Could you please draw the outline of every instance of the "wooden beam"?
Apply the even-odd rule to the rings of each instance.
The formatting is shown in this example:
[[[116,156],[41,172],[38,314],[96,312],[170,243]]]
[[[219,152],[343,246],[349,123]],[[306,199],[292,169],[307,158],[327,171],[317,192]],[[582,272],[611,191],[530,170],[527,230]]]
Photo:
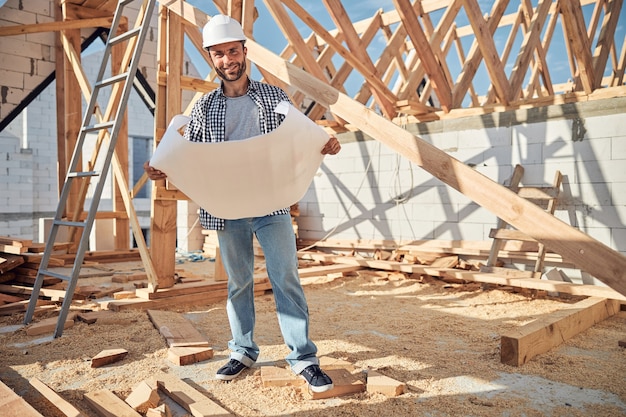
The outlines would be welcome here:
[[[482,59],[482,52],[476,38],[469,51],[461,72],[458,77],[452,90],[452,107],[457,108],[461,106],[462,102]],[[497,0],[490,13],[490,17],[487,23],[490,35],[493,36],[498,27],[504,13],[510,0]]]
[[[0,27],[0,37],[5,36],[13,36],[17,35],[50,32],[55,32],[85,28],[110,27],[113,19],[112,15],[111,17],[104,17],[87,19],[46,22],[34,24]]]
[[[352,24],[346,11],[340,0],[323,0],[326,8],[334,22],[344,36],[344,40],[353,56],[364,65],[364,70],[361,74],[372,74],[372,76],[380,81],[380,77],[363,44]],[[383,114],[391,118],[395,113],[394,105],[397,98],[385,87],[382,95],[377,89],[373,89],[372,93]],[[370,83],[371,77],[367,77],[365,82]]]
[[[452,108],[452,94],[449,82],[446,78],[439,61],[434,53],[409,0],[393,0],[410,39],[420,58],[436,93],[440,103],[441,107],[445,112],[449,112]]]
[[[545,353],[603,320],[618,313],[620,309],[618,301],[592,297],[553,313],[545,318],[541,318],[518,329],[507,332],[501,338],[501,362],[509,365],[520,366],[526,363],[539,354]]]
[[[566,35],[566,41],[570,46],[573,56],[576,60],[579,79],[582,84],[585,93],[589,94],[595,89],[594,80],[594,70],[593,61],[590,49],[590,45],[585,26],[584,18],[582,14],[582,9],[579,0],[560,0],[559,4],[561,8],[563,29]]]
[[[611,48],[614,44],[615,33],[621,11],[623,0],[607,0],[605,14],[597,44],[592,58],[594,71],[594,88],[600,88],[609,54]]]
[[[2,409],[3,415],[11,416],[30,417],[44,417],[21,397],[15,393],[12,389],[0,381],[0,408]]]
[[[158,192],[165,189],[165,180],[159,181],[153,181],[151,204],[151,238],[150,251],[158,276],[159,288],[168,288],[174,285],[176,228],[177,201],[161,199],[157,196]],[[157,52],[157,73],[165,73],[169,70],[168,61],[168,23],[170,14],[176,14],[175,9],[171,9],[161,6],[159,10]],[[168,88],[167,81],[159,78],[156,91],[156,97],[154,145],[155,149],[167,129],[168,121]],[[185,2],[177,2],[172,4],[185,13],[192,13],[189,7],[182,7],[181,3],[188,4]],[[180,47],[183,45],[174,45],[173,48]],[[204,21],[208,21],[205,14]],[[197,17],[194,11],[192,16]]]
[[[477,0],[464,0],[464,4],[466,13],[474,30],[475,38],[482,55],[490,77],[491,82],[501,103],[507,105],[509,102],[509,94],[510,86],[506,76],[502,62],[497,52],[492,34],[488,25],[483,17],[479,6]]]
[[[471,272],[455,270],[445,271],[443,275],[446,277],[459,279],[470,282],[477,282],[521,288],[540,290],[551,292],[556,292],[565,293],[578,296],[587,296],[598,297],[626,301],[626,296],[619,293],[609,287],[583,284],[577,284],[532,278],[526,278],[504,277],[494,273]]]
[[[83,417],[83,414],[70,403],[63,398],[47,385],[36,377],[29,380],[30,384],[40,392],[43,396],[66,416],[69,417]]]
[[[541,43],[540,35],[547,16],[552,4],[552,0],[541,0],[537,7],[535,12],[531,19],[528,32],[525,36],[511,74],[510,83],[509,100],[514,101],[521,91],[523,82],[531,59],[535,50]]]

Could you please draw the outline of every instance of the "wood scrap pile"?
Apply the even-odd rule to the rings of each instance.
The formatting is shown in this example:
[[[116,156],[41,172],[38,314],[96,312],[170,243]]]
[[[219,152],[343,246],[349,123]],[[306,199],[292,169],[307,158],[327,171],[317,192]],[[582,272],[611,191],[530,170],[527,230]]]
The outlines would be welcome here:
[[[36,279],[45,248],[45,244],[32,242],[32,240],[0,236],[0,315],[9,315],[25,311]],[[120,262],[140,259],[138,250],[110,251],[87,252],[83,265],[101,269],[100,275],[112,275],[111,269],[99,266],[99,263]],[[66,283],[57,278],[46,276],[43,280],[38,306],[55,305],[65,297]],[[70,247],[70,243],[60,243],[54,245],[54,251],[48,262],[48,269],[71,267],[75,259],[75,255],[67,252]],[[121,286],[104,288],[95,286],[79,286],[74,293],[74,300],[84,300],[105,297],[121,290]]]
[[[510,267],[513,263],[531,265],[537,260],[537,242],[508,241],[499,250],[497,267],[484,267],[492,246],[492,241],[469,241],[426,240],[399,242],[393,241],[368,240],[332,241],[328,240],[321,242],[298,240],[298,246],[309,250],[299,252],[299,258],[317,261],[324,265],[339,264],[360,266],[366,268],[400,272],[414,278],[425,276],[437,277],[447,282],[458,283],[480,282],[486,284],[506,286],[515,289],[529,289],[543,291],[553,294],[569,294],[579,296],[591,296],[626,301],[626,296],[608,287],[567,282],[562,280],[556,281],[545,279],[527,278],[526,272]],[[554,268],[574,268],[557,254],[548,252],[545,256],[545,265]],[[548,271],[547,277],[556,276]]]

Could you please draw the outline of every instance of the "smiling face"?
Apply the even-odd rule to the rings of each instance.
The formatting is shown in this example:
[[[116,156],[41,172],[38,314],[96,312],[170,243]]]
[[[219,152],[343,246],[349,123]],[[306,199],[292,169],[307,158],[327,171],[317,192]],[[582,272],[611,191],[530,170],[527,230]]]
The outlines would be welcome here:
[[[246,59],[247,49],[240,40],[216,45],[210,47],[208,52],[216,72],[221,79],[225,81],[235,82],[241,78],[246,73]]]

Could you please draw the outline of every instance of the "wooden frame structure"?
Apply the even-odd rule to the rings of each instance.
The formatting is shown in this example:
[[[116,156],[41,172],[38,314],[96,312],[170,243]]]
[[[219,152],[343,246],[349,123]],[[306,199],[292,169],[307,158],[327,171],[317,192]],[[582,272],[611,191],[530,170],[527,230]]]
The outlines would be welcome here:
[[[395,9],[388,12],[377,11],[371,18],[352,23],[340,0],[322,0],[337,29],[328,31],[294,0],[262,0],[288,43],[278,56],[252,40],[247,43],[248,57],[267,81],[284,87],[295,104],[308,109],[307,115],[331,131],[359,130],[382,142],[483,207],[621,293],[626,295],[626,257],[553,217],[531,203],[398,126],[398,122],[420,122],[529,107],[625,96],[624,71],[626,64],[626,44],[614,38],[623,0],[539,0],[536,6],[527,0],[522,0],[512,13],[510,0],[495,0],[486,17],[477,0],[394,0]],[[0,36],[57,30],[61,41],[57,49],[57,100],[63,111],[58,118],[58,144],[61,157],[71,151],[80,119],[80,83],[79,27],[106,26],[117,1],[67,0],[59,3],[57,23],[46,25],[26,25],[0,28]],[[182,108],[181,90],[191,90],[201,94],[216,87],[216,75],[212,72],[204,81],[182,75],[185,36],[201,52],[201,27],[209,20],[207,15],[182,0],[160,0],[158,23],[157,76],[157,106],[155,114],[155,145],[162,136],[172,115],[190,111]],[[173,286],[176,228],[176,200],[187,198],[163,182],[153,184],[152,225],[152,257],[160,287]],[[571,76],[569,82],[554,83],[548,63],[548,56],[559,22],[562,29]],[[253,0],[214,0],[217,9],[240,20],[246,34],[252,38],[256,11]],[[116,247],[127,248],[128,214],[116,205],[113,212],[99,216],[116,218]],[[347,96],[344,84],[354,74],[363,81],[355,97]],[[490,83],[485,91],[478,91],[477,75],[482,64]],[[509,31],[505,46],[498,49],[493,36],[496,32]],[[371,52],[373,39],[385,39],[386,45],[377,57]],[[297,28],[295,18],[307,25],[312,34],[305,38]],[[591,18],[586,26],[582,6],[594,7]],[[121,169],[128,169],[128,158],[120,157]],[[74,207],[80,207],[80,198],[77,194]],[[118,191],[114,200],[122,201]]]

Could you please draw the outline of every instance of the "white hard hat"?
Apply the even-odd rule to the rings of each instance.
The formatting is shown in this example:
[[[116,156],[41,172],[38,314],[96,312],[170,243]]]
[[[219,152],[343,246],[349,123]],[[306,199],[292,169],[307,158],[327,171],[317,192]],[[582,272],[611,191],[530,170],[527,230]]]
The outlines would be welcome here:
[[[219,14],[214,16],[206,24],[203,29],[203,48],[207,49],[209,47],[223,43],[235,41],[245,41],[246,37],[240,24],[238,21],[226,15]]]

